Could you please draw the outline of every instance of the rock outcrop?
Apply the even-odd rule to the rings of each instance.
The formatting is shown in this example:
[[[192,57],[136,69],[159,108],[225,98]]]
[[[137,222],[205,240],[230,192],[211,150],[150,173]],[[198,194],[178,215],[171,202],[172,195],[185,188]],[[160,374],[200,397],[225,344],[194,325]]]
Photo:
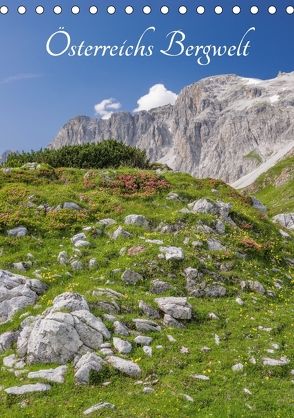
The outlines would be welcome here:
[[[83,116],[76,117],[65,124],[51,144],[52,148],[90,142],[100,142],[110,138],[114,138],[126,144],[144,149],[151,161],[158,161],[166,164],[174,169],[190,173],[198,177],[208,177],[219,178],[228,182],[232,182],[255,170],[258,166],[271,158],[285,148],[288,152],[294,136],[294,72],[281,74],[272,80],[249,79],[233,75],[223,75],[206,78],[184,88],[180,93],[174,105],[169,105],[145,111],[130,113],[125,112],[115,113],[107,120],[98,120]]]

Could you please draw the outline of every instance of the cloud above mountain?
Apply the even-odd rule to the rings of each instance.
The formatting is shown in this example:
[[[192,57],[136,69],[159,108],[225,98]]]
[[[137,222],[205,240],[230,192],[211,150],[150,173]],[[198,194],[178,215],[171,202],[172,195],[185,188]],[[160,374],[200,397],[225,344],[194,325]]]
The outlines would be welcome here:
[[[112,98],[108,98],[103,100],[99,103],[94,106],[96,114],[97,115],[101,117],[101,119],[105,120],[110,118],[113,113],[118,110],[121,109],[121,105],[116,99]]]
[[[150,109],[169,104],[174,104],[177,98],[177,94],[169,90],[162,84],[154,84],[149,90],[147,94],[139,98],[137,102],[137,108],[133,109],[136,112],[144,110],[150,110]]]

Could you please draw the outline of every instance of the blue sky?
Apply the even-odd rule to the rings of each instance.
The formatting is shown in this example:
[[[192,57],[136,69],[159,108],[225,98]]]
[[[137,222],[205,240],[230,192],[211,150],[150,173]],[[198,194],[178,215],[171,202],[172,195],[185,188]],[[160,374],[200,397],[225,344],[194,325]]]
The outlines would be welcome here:
[[[76,115],[95,116],[94,106],[105,99],[114,98],[121,103],[121,110],[131,111],[136,108],[138,99],[146,94],[153,85],[161,83],[170,91],[177,93],[185,86],[210,75],[233,73],[247,77],[272,78],[280,71],[294,71],[293,45],[294,35],[293,15],[287,15],[284,10],[290,2],[284,0],[276,1],[255,1],[263,11],[254,16],[249,13],[249,7],[255,2],[243,1],[204,1],[200,3],[206,7],[206,14],[199,16],[194,11],[194,1],[130,1],[118,0],[116,15],[107,15],[105,8],[112,2],[100,1],[46,1],[47,9],[42,16],[34,14],[34,7],[42,2],[22,1],[29,8],[24,16],[17,15],[14,8],[22,2],[14,1],[7,2],[11,8],[7,15],[0,15],[1,54],[0,77],[0,125],[1,129],[0,152],[9,149],[19,150],[44,147],[51,141],[65,122]],[[153,57],[70,57],[66,55],[55,58],[47,54],[45,46],[50,35],[62,27],[71,35],[73,45],[84,40],[91,45],[120,45],[126,38],[130,44],[135,44],[142,33],[149,26],[156,26],[156,32],[145,38],[155,46]],[[168,46],[166,34],[173,30],[181,29],[187,36],[186,44],[236,44],[251,25],[257,28],[249,37],[252,43],[249,57],[226,57],[214,59],[208,66],[198,66],[194,57],[167,57],[157,51]],[[57,3],[65,7],[63,13],[57,17],[50,9]],[[266,7],[274,3],[278,8],[278,13],[273,16],[266,13]],[[131,3],[136,9],[130,17],[123,12],[123,7]],[[164,4],[170,6],[171,12],[167,15],[160,15],[159,6]],[[72,15],[69,8],[78,3],[82,9],[79,15]],[[189,10],[187,14],[181,15],[176,11],[179,4],[185,4]],[[144,15],[140,10],[147,3],[154,9],[150,15]],[[232,15],[231,7],[239,3],[243,11],[238,15]],[[99,13],[93,16],[86,10],[95,3],[99,8]],[[223,15],[215,15],[212,8],[219,4],[224,7]]]

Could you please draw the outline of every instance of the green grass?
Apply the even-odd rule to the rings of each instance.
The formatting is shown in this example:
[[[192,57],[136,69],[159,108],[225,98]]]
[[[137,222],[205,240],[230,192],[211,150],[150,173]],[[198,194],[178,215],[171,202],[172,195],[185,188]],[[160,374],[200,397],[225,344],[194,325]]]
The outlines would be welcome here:
[[[67,291],[75,291],[84,295],[90,303],[108,298],[92,296],[92,291],[98,287],[109,287],[125,295],[118,301],[122,311],[116,316],[133,328],[132,319],[142,316],[137,303],[141,299],[153,305],[155,296],[148,292],[151,280],[157,278],[170,282],[174,289],[163,295],[186,296],[184,273],[186,267],[204,268],[219,275],[219,279],[228,288],[228,296],[221,299],[189,298],[196,316],[182,329],[163,328],[162,332],[153,334],[153,358],[146,357],[140,347],[134,349],[129,357],[140,364],[143,374],[141,380],[158,379],[152,394],[144,394],[142,385],[107,368],[101,379],[112,383],[105,387],[99,379],[91,386],[75,386],[73,378],[73,368],[69,367],[64,385],[53,384],[50,393],[13,397],[0,392],[0,417],[81,418],[84,410],[99,401],[112,402],[116,407],[115,411],[107,410],[92,416],[136,418],[237,417],[293,417],[293,385],[290,374],[291,365],[273,368],[261,366],[261,357],[266,356],[278,358],[284,355],[293,360],[293,271],[285,259],[293,254],[293,240],[283,240],[276,227],[265,216],[251,207],[250,200],[222,182],[210,179],[198,180],[186,174],[168,172],[162,176],[169,183],[169,187],[158,191],[157,187],[127,195],[112,185],[118,175],[138,176],[143,172],[133,169],[92,171],[90,184],[84,182],[85,170],[61,169],[47,169],[32,171],[17,169],[7,176],[0,172],[0,268],[11,270],[11,263],[26,260],[28,252],[34,255],[33,266],[24,275],[34,278],[34,271],[39,270],[43,280],[49,287],[47,292],[40,298],[36,307],[30,307],[17,314],[10,323],[0,325],[0,332],[19,328],[24,313],[35,315],[44,311],[58,294]],[[122,226],[124,217],[132,213],[143,214],[151,221],[153,228],[150,232],[129,225],[124,228],[133,234],[131,239],[110,240],[106,233],[98,237],[87,234],[92,246],[82,250],[81,259],[85,266],[90,258],[97,257],[98,271],[85,269],[80,272],[72,272],[68,266],[62,266],[57,263],[57,255],[62,249],[73,255],[70,237],[84,226],[95,225],[99,219],[112,216]],[[208,215],[180,214],[179,210],[201,197],[232,202],[232,216],[239,227],[227,226],[226,235],[214,236],[228,248],[226,252],[208,252],[206,243],[207,234],[195,231],[198,220],[212,225],[216,218]],[[181,246],[186,254],[183,262],[168,262],[158,258],[159,246],[145,243],[141,237],[163,240],[165,245]],[[74,201],[84,208],[81,212],[61,211],[47,214],[27,205],[28,197],[37,206],[44,203],[54,206],[67,201]],[[251,293],[240,293],[238,282],[243,279],[259,280],[269,290],[275,291],[277,297],[273,298]],[[131,268],[143,275],[144,281],[134,286],[127,286],[111,270]],[[0,369],[0,385],[6,387],[33,382],[25,376],[16,377],[6,370]],[[183,229],[177,234],[160,233],[154,230],[161,223],[183,223]],[[23,225],[29,229],[29,235],[21,239],[9,238],[5,233],[7,228]],[[146,251],[136,256],[119,255],[121,248],[143,245]],[[169,191],[178,192],[183,202],[168,201],[165,197]],[[193,380],[191,374],[205,374],[211,377],[209,382]],[[230,368],[237,362],[244,363],[244,372],[234,373]],[[274,342],[281,346],[273,355],[266,353]],[[191,244],[195,240],[203,240],[204,246],[194,250]],[[283,289],[279,292],[274,285],[276,279],[283,281]],[[208,320],[208,312],[215,312],[221,320]],[[52,365],[27,366],[27,370],[38,370]],[[249,239],[259,245],[258,249],[245,246]],[[239,306],[234,300],[239,294],[246,304]],[[219,347],[214,341],[215,333],[222,338]],[[185,401],[183,394],[192,395],[194,402]],[[207,354],[200,351],[203,345],[212,348]],[[167,334],[173,335],[177,342],[172,343],[167,340]],[[103,312],[96,307],[91,311],[99,317]],[[270,332],[260,330],[257,326],[272,327]],[[238,258],[237,251],[247,255],[246,260]],[[188,355],[180,352],[182,345],[189,349]],[[258,363],[254,366],[248,361],[253,355]],[[15,351],[11,350],[1,355],[1,359]],[[252,392],[251,396],[244,394],[244,387]],[[190,237],[190,243],[183,244],[185,237]],[[226,272],[220,268],[223,264],[227,265]],[[154,172],[144,172],[148,175],[154,176]],[[115,230],[114,225],[106,231]]]
[[[262,162],[262,159],[260,155],[254,150],[251,151],[243,157],[246,159],[249,159],[255,161],[259,164],[263,163]]]
[[[291,156],[281,161],[257,179],[255,183],[247,189],[248,192],[253,193],[266,205],[269,207],[271,216],[272,215],[285,212],[294,212],[294,156]]]

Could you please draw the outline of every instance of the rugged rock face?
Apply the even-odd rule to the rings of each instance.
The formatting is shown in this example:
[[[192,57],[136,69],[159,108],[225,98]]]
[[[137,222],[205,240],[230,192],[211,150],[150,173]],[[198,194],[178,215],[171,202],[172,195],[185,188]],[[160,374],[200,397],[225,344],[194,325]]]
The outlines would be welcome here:
[[[180,93],[174,106],[169,105],[146,111],[138,112],[133,114],[124,112],[113,114],[109,120],[99,120],[81,116],[73,119],[64,125],[50,146],[58,149],[62,146],[92,142],[99,142],[112,138],[145,150],[151,161],[159,161],[168,165],[173,169],[188,172],[198,177],[210,177],[223,179],[228,182],[232,182],[253,171],[261,164],[273,158],[276,153],[281,157],[294,145],[294,72],[288,74],[284,73],[271,80],[261,80],[244,78],[234,75],[225,75],[206,78],[183,89]]]

